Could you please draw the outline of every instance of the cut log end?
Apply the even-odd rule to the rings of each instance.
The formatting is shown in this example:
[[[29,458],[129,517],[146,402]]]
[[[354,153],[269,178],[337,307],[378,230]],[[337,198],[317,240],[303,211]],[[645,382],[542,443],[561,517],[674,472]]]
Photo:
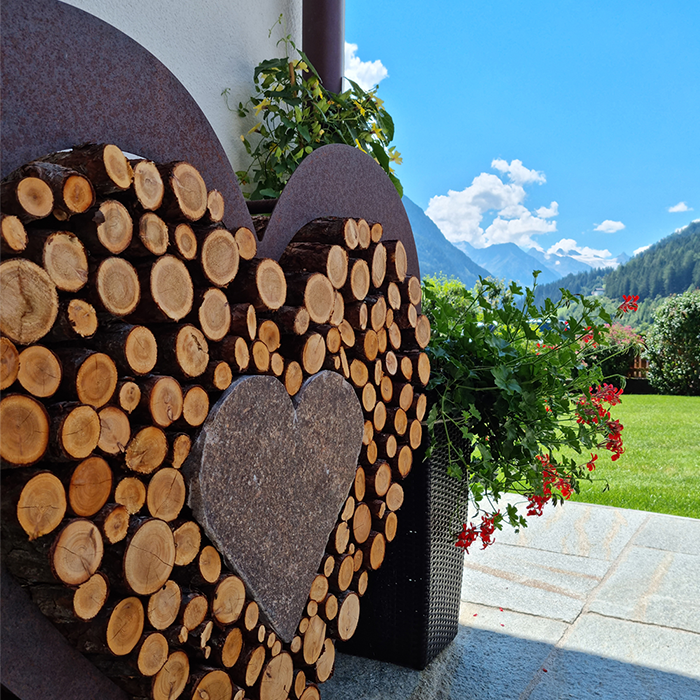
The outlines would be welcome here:
[[[147,210],[155,210],[159,208],[163,200],[164,192],[164,187],[162,179],[156,165],[150,161],[142,160],[134,164],[133,169],[133,185],[136,196],[142,207]]]
[[[62,483],[56,476],[48,472],[41,472],[27,482],[21,492],[18,503],[16,513],[19,524],[32,541],[56,529],[62,520],[66,510],[66,494]]]
[[[18,466],[28,466],[39,460],[44,454],[48,446],[49,436],[49,418],[44,406],[31,397],[17,394],[3,397],[0,403],[0,433],[2,437],[0,444],[0,457],[7,463]]]
[[[139,280],[136,271],[129,262],[121,258],[106,258],[98,267],[96,286],[100,301],[106,310],[115,316],[120,317],[131,313],[136,309],[141,296]]]
[[[58,314],[58,297],[55,285],[46,271],[37,265],[25,259],[20,258],[3,261],[0,265],[0,297],[3,301],[0,305],[0,331],[14,342],[23,345],[29,345],[37,341],[50,331]]]
[[[67,585],[76,586],[86,582],[91,576],[95,574],[102,560],[103,552],[103,542],[101,534],[95,524],[87,520],[74,520],[65,526],[53,544],[51,559],[53,570],[57,578]]]
[[[173,255],[166,255],[159,258],[152,268],[150,278],[150,290],[152,299],[163,314],[171,320],[178,321],[187,316],[192,308],[194,295],[192,279],[184,263]]]
[[[207,235],[203,243],[201,253],[201,263],[203,272],[212,284],[219,287],[226,287],[235,277],[238,271],[240,257],[237,243],[234,237],[227,229],[218,228]]]

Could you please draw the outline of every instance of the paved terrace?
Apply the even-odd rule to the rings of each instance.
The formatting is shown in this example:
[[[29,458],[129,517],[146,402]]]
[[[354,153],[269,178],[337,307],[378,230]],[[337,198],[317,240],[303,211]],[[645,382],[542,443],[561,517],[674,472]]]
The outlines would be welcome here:
[[[458,638],[425,671],[419,672],[384,663],[339,655],[334,676],[322,689],[323,700],[570,700],[700,700],[700,520],[601,506],[569,502],[559,507],[550,507],[519,534],[502,531],[493,546],[466,555]]]

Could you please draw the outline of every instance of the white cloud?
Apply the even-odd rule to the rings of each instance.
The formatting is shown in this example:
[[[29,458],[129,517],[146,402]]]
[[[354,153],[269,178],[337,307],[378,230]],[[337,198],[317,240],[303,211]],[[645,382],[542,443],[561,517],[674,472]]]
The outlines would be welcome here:
[[[358,49],[358,45],[345,42],[345,76],[357,83],[365,90],[371,89],[388,76],[388,69],[382,64],[381,60],[369,61],[362,61],[359,57],[355,55]]]
[[[553,217],[558,215],[558,204],[555,200],[549,208],[545,207],[541,207],[537,209],[535,213],[540,217],[545,219]]]
[[[575,239],[562,239],[547,250],[547,255],[551,255],[562,254],[567,255],[594,268],[607,267],[617,267],[619,263],[612,256],[611,252],[606,249],[596,249],[585,246],[580,246]]]
[[[533,212],[523,205],[527,194],[522,184],[546,182],[544,174],[524,167],[521,161],[515,160],[509,164],[501,160],[493,160],[492,167],[508,175],[511,182],[506,184],[499,176],[489,173],[482,173],[475,177],[470,185],[461,191],[448,190],[447,195],[439,195],[431,198],[426,213],[437,225],[449,241],[456,242],[466,241],[479,248],[496,243],[512,242],[524,247],[534,247],[541,249],[532,236],[556,231],[556,222],[548,220],[558,215],[558,202],[551,202],[550,207],[541,207]],[[490,225],[482,226],[485,215],[494,212]]]
[[[509,164],[505,160],[499,159],[494,159],[491,164],[491,167],[500,171],[500,172],[507,173],[511,181],[520,185],[535,183],[541,184],[547,182],[544,173],[539,171],[529,169],[523,166],[522,161],[515,159]]]
[[[668,212],[675,213],[682,212],[693,211],[693,208],[687,206],[686,202],[682,201],[677,204],[668,208]]]
[[[626,227],[622,222],[609,220],[605,220],[600,224],[596,226],[595,231],[600,231],[606,233],[614,233],[618,231],[622,230]]]
[[[635,256],[645,251],[651,247],[650,245],[646,245],[636,249],[633,252],[633,256]]]

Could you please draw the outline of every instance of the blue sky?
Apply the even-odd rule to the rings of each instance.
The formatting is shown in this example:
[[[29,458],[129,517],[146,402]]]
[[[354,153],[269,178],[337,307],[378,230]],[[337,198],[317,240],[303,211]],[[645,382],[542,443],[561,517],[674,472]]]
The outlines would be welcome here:
[[[567,0],[458,0],[430,4],[413,0],[347,0],[346,5],[346,41],[357,46],[346,52],[346,71],[364,70],[366,80],[382,78],[378,90],[396,124],[395,144],[404,158],[397,171],[407,194],[434,218],[448,238],[467,240],[478,246],[511,240],[522,245],[535,245],[546,251],[560,243],[585,259],[587,249],[606,257],[643,248],[700,216],[700,0],[574,2]]]

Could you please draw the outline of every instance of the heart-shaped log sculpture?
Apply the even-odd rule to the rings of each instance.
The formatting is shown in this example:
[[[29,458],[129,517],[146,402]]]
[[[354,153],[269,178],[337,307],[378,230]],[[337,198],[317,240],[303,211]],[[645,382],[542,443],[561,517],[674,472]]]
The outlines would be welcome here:
[[[183,469],[190,485],[189,504],[200,525],[230,565],[239,574],[277,634],[288,643],[294,636],[324,551],[325,542],[353,482],[362,441],[364,417],[354,390],[338,373],[323,371],[307,380],[292,401],[280,380],[267,376],[248,376],[235,381],[212,409]]]
[[[10,175],[2,184],[3,205],[0,324],[0,459],[2,463],[2,566],[25,584],[38,608],[53,621],[68,641],[135,698],[170,699],[190,697],[318,700],[318,688],[333,672],[336,640],[348,641],[357,629],[361,599],[395,535],[404,494],[401,481],[410,474],[427,408],[429,322],[420,314],[421,282],[407,274],[407,254],[400,240],[385,240],[381,223],[344,215],[313,219],[296,232],[279,261],[259,256],[255,233],[243,226],[231,232],[222,225],[223,201],[190,163],[129,162],[116,145],[95,144],[45,156]],[[50,697],[21,670],[6,684],[27,700]],[[3,622],[17,648],[16,614]],[[31,666],[18,654],[2,668]],[[45,635],[25,635],[24,650]],[[55,668],[40,672],[55,679]]]

